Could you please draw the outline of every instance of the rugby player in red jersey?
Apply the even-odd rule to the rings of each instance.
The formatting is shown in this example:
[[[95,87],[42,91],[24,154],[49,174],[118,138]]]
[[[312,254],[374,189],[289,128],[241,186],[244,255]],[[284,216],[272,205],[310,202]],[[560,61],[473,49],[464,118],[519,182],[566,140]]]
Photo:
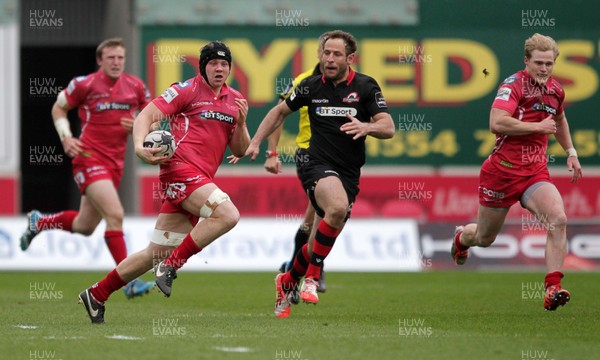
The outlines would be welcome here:
[[[583,174],[573,145],[563,105],[565,94],[561,85],[551,76],[559,51],[555,41],[550,37],[536,34],[525,41],[525,69],[510,76],[500,85],[490,113],[490,129],[496,136],[496,144],[491,154],[482,165],[479,184],[479,206],[477,222],[456,228],[451,254],[455,263],[462,266],[468,258],[468,248],[473,246],[488,247],[494,242],[503,225],[509,208],[518,201],[537,218],[547,231],[547,238],[545,251],[547,272],[545,279],[546,293],[543,306],[548,311],[570,302],[570,293],[561,287],[561,280],[564,275],[561,270],[567,251],[566,231],[567,219],[562,198],[549,176],[546,152],[549,134],[553,134],[566,153],[568,170],[573,172],[571,182],[576,182]]]
[[[186,81],[173,84],[160,96],[155,99],[138,115],[134,124],[133,137],[136,154],[147,163],[160,165],[161,188],[167,189],[151,241],[147,248],[129,256],[102,280],[79,294],[92,323],[104,323],[104,303],[111,294],[133,279],[154,267],[157,286],[166,296],[170,296],[177,269],[181,268],[189,258],[234,227],[239,219],[239,212],[226,194],[212,181],[228,146],[236,157],[242,157],[251,139],[245,123],[248,110],[247,102],[238,91],[225,84],[231,69],[231,52],[225,44],[219,41],[213,41],[202,48],[199,61],[200,74]],[[161,149],[143,148],[143,141],[154,125],[165,118],[169,120],[171,131],[177,142],[175,153],[170,159],[155,154]]]
[[[68,210],[53,214],[42,214],[35,209],[28,214],[28,228],[19,240],[23,251],[27,250],[35,236],[44,230],[59,229],[90,236],[103,218],[106,223],[105,242],[117,265],[127,256],[127,252],[123,234],[123,222],[124,212],[117,190],[122,177],[128,135],[132,132],[134,114],[146,105],[151,97],[142,80],[124,72],[126,56],[125,42],[119,38],[112,38],[104,41],[96,48],[96,59],[99,69],[94,73],[74,78],[58,96],[53,106],[51,114],[66,155],[72,158],[74,179],[81,193],[80,211]],[[73,137],[67,117],[67,111],[77,107],[82,129],[80,138]],[[138,280],[127,286],[125,293],[130,298],[147,292],[153,284]]]

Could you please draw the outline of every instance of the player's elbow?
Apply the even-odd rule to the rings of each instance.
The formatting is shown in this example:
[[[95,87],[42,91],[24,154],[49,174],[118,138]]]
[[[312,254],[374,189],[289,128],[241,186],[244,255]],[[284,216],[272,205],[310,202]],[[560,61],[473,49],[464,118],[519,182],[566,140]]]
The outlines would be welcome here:
[[[496,108],[492,108],[490,112],[489,123],[489,128],[490,132],[496,135],[506,135],[506,131],[508,131],[513,120],[510,114],[502,110]]]
[[[395,129],[392,125],[392,127],[388,129],[384,135],[385,136],[384,139],[390,139],[394,137],[395,133]]]
[[[510,133],[508,133],[508,128],[505,126],[500,125],[496,124],[497,125],[490,125],[490,132],[495,135],[510,135]]]
[[[495,119],[490,119],[489,129],[491,133],[492,133],[496,135],[502,135],[504,130],[504,129],[498,121],[495,121]]]
[[[381,134],[381,139],[389,139],[394,137],[395,133],[395,127],[393,123],[394,122],[390,122],[389,126],[387,126]]]
[[[377,137],[376,135],[375,137],[379,139],[390,139],[394,137],[395,131],[383,131],[385,132],[380,132]]]

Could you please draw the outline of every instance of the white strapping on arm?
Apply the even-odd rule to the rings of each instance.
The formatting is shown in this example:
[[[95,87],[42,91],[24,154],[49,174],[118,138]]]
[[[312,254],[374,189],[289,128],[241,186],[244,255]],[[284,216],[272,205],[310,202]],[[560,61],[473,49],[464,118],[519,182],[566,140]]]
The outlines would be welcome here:
[[[70,123],[66,117],[60,117],[54,121],[54,125],[59,136],[61,141],[67,138],[72,137],[72,133],[70,129]],[[68,104],[64,89],[58,95],[56,101],[60,108],[65,108]]]
[[[60,107],[63,108],[68,104],[64,90],[63,90],[58,94],[57,98],[57,102]]]
[[[577,152],[575,148],[571,147],[571,148],[565,150],[567,154],[568,157],[578,157],[578,156]]]
[[[63,117],[61,117],[55,120],[54,121],[54,125],[59,136],[61,141],[67,138],[71,138],[72,137],[72,133],[70,129],[70,124],[67,118]]]

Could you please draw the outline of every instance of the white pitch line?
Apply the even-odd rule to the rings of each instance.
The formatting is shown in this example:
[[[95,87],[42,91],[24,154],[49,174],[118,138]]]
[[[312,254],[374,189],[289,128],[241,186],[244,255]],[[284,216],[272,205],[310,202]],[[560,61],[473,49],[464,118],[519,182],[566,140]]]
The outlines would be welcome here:
[[[142,337],[138,337],[122,335],[115,334],[111,336],[106,335],[105,337],[109,339],[124,340],[142,340],[146,339]]]
[[[29,325],[14,325],[15,327],[23,329],[37,329],[38,327],[39,326]]]
[[[227,352],[232,352],[243,353],[252,352],[255,350],[245,347],[215,347],[215,349],[220,351]]]

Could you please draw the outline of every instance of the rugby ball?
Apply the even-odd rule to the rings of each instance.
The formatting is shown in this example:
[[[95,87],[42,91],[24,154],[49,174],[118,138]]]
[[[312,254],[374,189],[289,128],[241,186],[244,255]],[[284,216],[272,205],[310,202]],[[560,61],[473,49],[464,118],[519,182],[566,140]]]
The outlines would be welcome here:
[[[143,145],[144,147],[153,148],[161,148],[162,150],[154,155],[158,156],[167,156],[167,158],[171,158],[175,152],[176,146],[175,140],[171,133],[165,130],[157,130],[149,133],[145,138]]]

